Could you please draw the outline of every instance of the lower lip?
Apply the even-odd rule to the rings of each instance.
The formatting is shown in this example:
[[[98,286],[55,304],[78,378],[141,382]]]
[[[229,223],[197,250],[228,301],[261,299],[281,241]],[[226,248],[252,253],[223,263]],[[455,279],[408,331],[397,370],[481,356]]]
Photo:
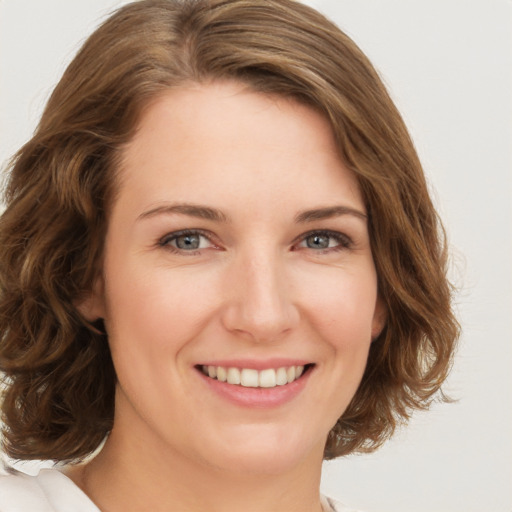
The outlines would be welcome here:
[[[234,385],[211,378],[198,371],[198,375],[208,386],[211,390],[224,399],[238,406],[253,408],[267,408],[278,407],[292,401],[296,396],[300,394],[306,385],[311,373],[313,369],[311,368],[298,379],[289,384],[267,388],[262,388],[246,387],[239,385]]]

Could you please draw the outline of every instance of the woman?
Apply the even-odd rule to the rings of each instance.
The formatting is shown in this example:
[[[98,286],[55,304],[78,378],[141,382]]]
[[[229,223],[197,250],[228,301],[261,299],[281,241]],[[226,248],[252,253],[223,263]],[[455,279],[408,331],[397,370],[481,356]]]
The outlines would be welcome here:
[[[414,409],[428,407],[448,373],[457,334],[445,272],[445,251],[440,224],[427,191],[421,167],[403,122],[368,60],[347,36],[314,10],[290,0],[146,0],[121,8],[93,34],[70,65],[48,103],[36,133],[13,160],[5,196],[7,208],[0,221],[0,368],[7,382],[2,405],[5,453],[17,459],[50,459],[68,464],[63,469],[42,471],[38,477],[17,475],[0,478],[0,509],[115,511],[147,510],[290,511],[350,510],[318,494],[322,460],[377,448]]]

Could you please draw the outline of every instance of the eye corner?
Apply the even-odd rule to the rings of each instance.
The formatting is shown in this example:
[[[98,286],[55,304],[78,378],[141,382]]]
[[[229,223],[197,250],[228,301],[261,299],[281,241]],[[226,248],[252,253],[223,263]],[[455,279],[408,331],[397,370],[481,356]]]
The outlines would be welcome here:
[[[171,232],[168,233],[158,239],[156,245],[159,247],[181,255],[198,255],[201,251],[209,249],[220,249],[219,244],[214,241],[214,237],[209,233],[199,229],[184,229]]]
[[[292,251],[301,250],[310,250],[315,253],[321,254],[350,249],[353,245],[352,239],[344,233],[337,231],[321,229],[311,230],[298,237],[292,246]],[[314,240],[309,245],[308,241],[312,239]]]

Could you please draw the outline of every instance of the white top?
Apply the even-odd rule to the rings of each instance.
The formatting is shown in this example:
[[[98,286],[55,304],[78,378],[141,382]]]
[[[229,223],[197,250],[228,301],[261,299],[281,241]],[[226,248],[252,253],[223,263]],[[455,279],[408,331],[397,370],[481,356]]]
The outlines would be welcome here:
[[[20,472],[10,475],[0,476],[0,512],[100,512],[99,508],[67,477],[56,469],[42,469],[37,476],[30,476]],[[322,505],[325,512],[357,512],[329,498],[322,496]]]
[[[0,512],[101,512],[81,489],[62,473],[54,469],[42,469],[37,476],[30,476],[20,472],[10,475],[0,476]]]

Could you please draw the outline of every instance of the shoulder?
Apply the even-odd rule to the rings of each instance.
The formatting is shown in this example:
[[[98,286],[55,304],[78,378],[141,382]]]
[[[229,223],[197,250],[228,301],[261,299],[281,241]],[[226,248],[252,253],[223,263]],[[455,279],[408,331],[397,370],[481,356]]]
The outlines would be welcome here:
[[[326,496],[321,495],[322,505],[324,512],[362,512],[347,506],[338,501]]]
[[[36,477],[32,477],[25,474],[17,472],[13,474],[0,476],[0,512],[20,512],[24,510],[36,512],[53,512],[54,510],[48,501],[42,488],[38,485]]]
[[[99,510],[73,482],[57,470],[49,469],[44,469],[36,476],[32,476],[19,472],[0,476],[0,512],[67,512],[71,509],[75,512],[99,512]]]
[[[101,512],[79,488],[68,478],[57,470],[49,469],[42,469],[37,476],[32,476],[19,472],[7,475],[0,475],[0,512],[52,512],[69,512],[69,507],[73,507],[73,512]],[[322,504],[325,512],[359,512],[329,497],[322,496]]]

